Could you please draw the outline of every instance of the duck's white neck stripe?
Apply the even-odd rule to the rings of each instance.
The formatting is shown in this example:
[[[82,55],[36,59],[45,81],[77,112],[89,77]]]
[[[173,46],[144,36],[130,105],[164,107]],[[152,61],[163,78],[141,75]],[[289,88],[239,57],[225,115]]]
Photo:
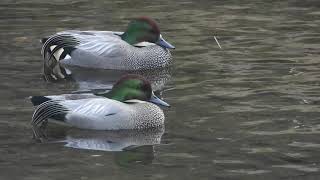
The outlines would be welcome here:
[[[135,99],[130,99],[132,100],[127,100],[123,102],[125,103],[145,103],[145,101],[143,101]]]

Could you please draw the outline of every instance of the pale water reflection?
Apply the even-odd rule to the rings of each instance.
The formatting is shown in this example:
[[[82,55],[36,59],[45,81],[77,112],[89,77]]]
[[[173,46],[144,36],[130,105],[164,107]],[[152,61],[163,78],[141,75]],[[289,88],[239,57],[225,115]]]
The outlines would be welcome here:
[[[61,127],[56,127],[54,128],[48,127],[44,129],[33,129],[33,131],[41,131],[41,133],[38,132],[37,135],[36,140],[41,140],[42,143],[59,143],[66,147],[74,148],[79,149],[96,150],[101,151],[121,151],[133,149],[137,148],[141,146],[148,146],[153,147],[153,145],[160,144],[162,136],[164,132],[164,127],[155,129],[139,130],[129,130],[107,131],[81,130],[80,129]]]
[[[94,70],[87,68],[81,68],[72,66],[67,68],[72,71],[72,75],[70,81],[74,81],[78,86],[78,92],[92,90],[107,90],[112,88],[112,85],[124,75],[127,74],[138,74],[143,76],[150,81],[153,91],[162,91],[165,89],[165,85],[169,85],[171,78],[172,68],[157,69],[140,71],[127,71],[105,70]]]

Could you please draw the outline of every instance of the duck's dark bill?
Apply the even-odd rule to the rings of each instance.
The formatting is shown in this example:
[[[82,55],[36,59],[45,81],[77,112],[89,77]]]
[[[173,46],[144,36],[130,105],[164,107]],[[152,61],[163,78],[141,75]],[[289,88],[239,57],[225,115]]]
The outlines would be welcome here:
[[[158,45],[165,48],[171,49],[175,49],[175,47],[163,39],[161,35],[160,36],[160,37],[158,41],[155,43]]]
[[[152,96],[149,101],[155,104],[167,107],[170,107],[170,105],[156,96],[152,93]]]

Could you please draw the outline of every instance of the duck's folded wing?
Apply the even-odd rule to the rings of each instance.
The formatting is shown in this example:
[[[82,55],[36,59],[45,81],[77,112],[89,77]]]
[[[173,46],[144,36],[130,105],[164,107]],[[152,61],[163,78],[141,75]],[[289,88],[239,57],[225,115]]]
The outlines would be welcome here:
[[[76,127],[84,129],[105,130],[125,129],[132,125],[129,118],[132,110],[125,104],[121,102],[110,99],[104,98],[95,98],[82,104],[76,108],[70,113],[66,115],[65,121],[69,124]]]
[[[121,47],[124,43],[119,36],[112,32],[108,31],[64,31],[53,35],[51,37],[47,38],[43,45],[41,52],[43,56],[44,62],[44,73],[46,77],[50,75],[55,79],[64,78],[69,73],[64,69],[60,68],[59,63],[57,63],[61,60],[65,60],[63,62],[76,65],[79,64],[86,66],[86,63],[98,63],[90,61],[97,58],[106,59],[113,59],[122,56],[124,48]],[[72,58],[73,55],[76,58]],[[92,59],[88,59],[89,56]]]
[[[59,32],[53,35],[48,38],[44,38],[43,41],[45,41],[43,45],[41,53],[42,53],[44,59],[54,58],[58,61],[66,58],[70,58],[71,53],[75,50],[82,50],[88,52],[86,53],[91,53],[98,56],[109,57],[119,56],[123,50],[123,45],[128,45],[122,40],[120,36],[123,32],[103,31],[79,31],[71,30],[69,31],[65,31]],[[142,47],[156,45],[153,43],[141,42],[134,46]]]

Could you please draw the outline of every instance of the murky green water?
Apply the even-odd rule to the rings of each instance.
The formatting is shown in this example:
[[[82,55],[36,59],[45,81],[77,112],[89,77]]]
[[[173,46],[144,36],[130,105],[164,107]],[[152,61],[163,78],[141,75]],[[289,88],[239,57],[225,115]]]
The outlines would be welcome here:
[[[302,1],[298,0],[276,1],[248,0],[244,1],[228,0],[224,1],[210,0],[145,1],[134,1],[75,0],[71,1],[53,0],[45,2],[40,0],[27,0],[23,1],[1,0],[0,5],[0,139],[0,179],[158,179],[241,179],[245,180],[270,179],[301,179],[308,180],[320,178],[320,127],[319,118],[320,90],[319,86],[320,70],[320,3],[316,0]],[[38,143],[32,139],[32,132],[29,124],[34,109],[26,98],[31,95],[60,94],[78,90],[80,86],[72,82],[46,83],[41,76],[41,62],[39,38],[64,29],[99,30],[123,30],[130,18],[145,15],[155,18],[159,23],[164,37],[177,47],[172,53],[174,57],[174,69],[163,93],[165,100],[171,104],[172,108],[166,110],[166,123],[165,132],[156,133],[152,135],[155,144],[129,148],[124,151],[101,151],[72,148],[75,143],[65,147],[63,142]],[[69,138],[82,136],[69,131],[63,131],[55,135]],[[121,137],[98,135],[95,142],[105,138],[113,140]],[[214,40],[214,34],[219,39],[222,49],[218,47]],[[125,146],[124,142],[113,146],[119,148]],[[132,135],[125,137],[139,137],[144,135]]]

